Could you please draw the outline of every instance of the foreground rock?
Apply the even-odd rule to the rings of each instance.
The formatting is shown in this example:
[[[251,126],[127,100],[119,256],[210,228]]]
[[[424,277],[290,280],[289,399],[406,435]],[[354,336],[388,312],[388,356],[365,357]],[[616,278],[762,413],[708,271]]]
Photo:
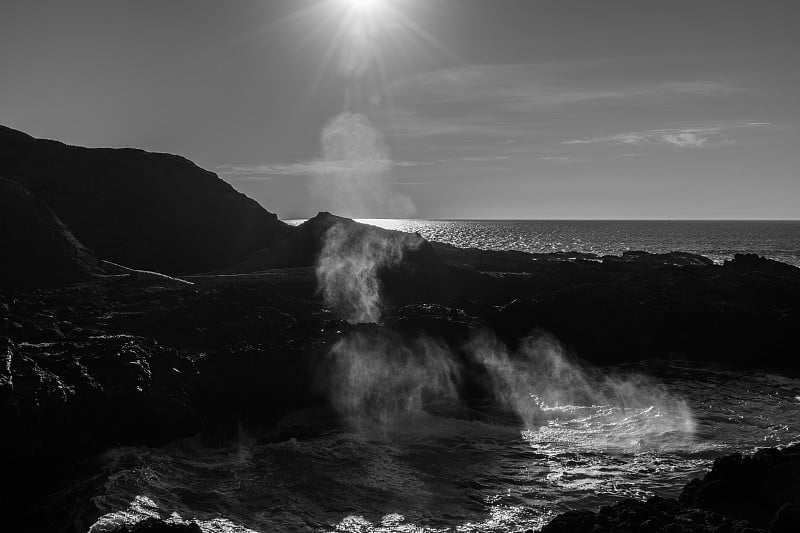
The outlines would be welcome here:
[[[167,522],[153,518],[151,518],[129,526],[123,526],[114,530],[114,533],[201,533],[200,527],[195,522],[185,523],[179,523]]]
[[[71,146],[55,141],[35,139],[21,132],[0,126],[0,175],[18,182],[47,204],[81,242],[94,251],[100,258],[140,269],[154,270],[174,275],[209,271],[232,265],[289,234],[292,229],[251,199],[238,192],[214,174],[179,156],[146,152],[134,149],[94,149]]]
[[[645,502],[626,500],[595,512],[587,510],[571,511],[558,516],[542,529],[540,533],[597,533],[604,532],[681,533],[754,533],[767,530],[771,533],[786,533],[800,531],[800,443],[781,450],[772,448],[759,451],[749,458],[738,454],[717,458],[712,469],[702,480],[696,479],[686,486],[678,500],[653,497]]]
[[[695,478],[683,491],[679,500],[682,505],[707,510],[740,520],[745,520],[758,527],[765,528],[775,521],[777,512],[785,505],[800,505],[800,443],[782,450],[770,449],[760,450],[752,456],[732,455],[716,459],[712,471],[701,480]],[[800,531],[800,509],[787,507],[782,515],[783,521],[795,516],[795,527],[790,531]]]
[[[240,424],[249,427],[266,427],[291,410],[314,402],[312,359],[337,330],[327,324],[339,322],[294,290],[290,298],[269,288],[257,290],[240,287],[203,288],[156,279],[109,278],[64,289],[15,292],[13,296],[0,294],[0,415],[5,433],[0,445],[0,463],[6,483],[15,487],[12,497],[6,499],[10,524],[27,524],[17,531],[82,531],[65,525],[70,521],[89,526],[93,518],[69,518],[86,510],[92,496],[94,455],[116,446],[156,446],[197,434],[209,445],[223,443],[235,436]],[[75,469],[87,470],[87,488],[76,494]]]

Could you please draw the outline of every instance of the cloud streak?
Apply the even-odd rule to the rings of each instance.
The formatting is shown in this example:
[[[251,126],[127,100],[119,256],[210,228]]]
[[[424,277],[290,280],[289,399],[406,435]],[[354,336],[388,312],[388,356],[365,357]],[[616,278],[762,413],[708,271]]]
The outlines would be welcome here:
[[[622,78],[618,75],[604,74],[605,68],[620,70],[622,59],[614,63],[607,60],[560,63],[476,65],[434,71],[395,81],[384,88],[385,96],[395,105],[377,117],[384,131],[395,138],[412,141],[419,138],[460,139],[466,142],[495,137],[494,144],[508,139],[509,134],[547,133],[543,119],[556,112],[569,120],[571,111],[614,112],[621,105],[647,106],[674,105],[678,101],[698,101],[723,95],[746,92],[746,90],[720,81],[699,79],[655,80]]]
[[[609,145],[654,145],[663,144],[670,145],[680,148],[699,148],[729,144],[733,142],[727,137],[727,133],[734,129],[757,127],[765,127],[772,124],[765,122],[747,122],[749,123],[720,126],[689,128],[677,128],[657,129],[575,139],[563,141],[562,144],[573,145],[600,144]]]
[[[377,159],[368,161],[353,159],[343,159],[341,160],[312,160],[284,164],[246,165],[225,165],[217,168],[219,174],[231,179],[269,179],[279,176],[291,176],[298,177],[325,174],[350,173],[385,171],[393,167],[417,167],[434,165],[440,163],[436,161],[431,162],[419,161],[394,161],[390,159]]]
[[[426,161],[379,159],[365,161],[356,159],[328,160],[319,160],[303,161],[285,164],[245,165],[227,165],[216,168],[219,174],[229,179],[254,180],[263,179],[267,180],[276,177],[295,177],[314,176],[322,174],[343,174],[385,172],[393,168],[407,168],[428,167],[446,164],[455,161],[461,161],[475,163],[485,163],[506,160],[511,156],[503,155],[476,155]]]

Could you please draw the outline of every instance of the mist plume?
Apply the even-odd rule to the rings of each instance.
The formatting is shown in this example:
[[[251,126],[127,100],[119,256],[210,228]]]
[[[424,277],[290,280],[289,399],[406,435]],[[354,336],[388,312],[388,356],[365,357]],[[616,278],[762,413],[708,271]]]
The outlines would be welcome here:
[[[341,340],[334,345],[329,354],[331,367],[328,377],[332,405],[342,414],[356,421],[364,421],[386,425],[406,415],[421,411],[427,402],[439,400],[456,400],[459,369],[450,352],[443,344],[427,337],[407,338],[391,335],[366,333]]]
[[[459,386],[477,366],[486,370],[486,390],[492,394],[500,406],[516,414],[523,426],[528,441],[546,446],[556,442],[595,448],[621,447],[628,448],[667,436],[674,442],[683,443],[694,434],[695,423],[690,409],[682,399],[670,395],[664,386],[640,374],[605,373],[569,357],[556,339],[546,334],[538,334],[525,339],[519,348],[513,352],[486,331],[474,334],[462,351],[455,352],[443,343],[425,336],[410,337],[382,330],[351,336],[336,343],[329,353],[331,367],[326,372],[327,388],[332,405],[343,415],[360,423],[386,425],[402,420],[404,416],[423,411],[432,403],[444,401],[456,406],[469,399],[461,396]]]
[[[318,284],[326,303],[351,323],[376,323],[381,317],[381,285],[379,277],[380,270],[400,262],[405,251],[417,248],[423,240],[417,235],[398,232],[389,232],[370,226],[344,222],[340,222],[329,228],[324,236],[324,243],[317,262],[316,271]]]
[[[324,158],[313,175],[312,186],[316,193],[330,203],[336,213],[346,215],[371,213],[383,216],[402,216],[413,212],[413,205],[408,197],[393,194],[386,181],[387,174],[392,165],[383,138],[364,115],[346,112],[335,118],[326,125],[322,135]],[[404,248],[416,247],[421,239],[405,234],[391,234],[371,228],[339,223],[330,228],[323,237],[323,245],[316,268],[319,287],[327,303],[352,323],[361,322],[377,322],[380,316],[380,291],[378,273],[380,269],[398,262],[402,259]]]
[[[538,430],[555,420],[581,420],[575,429],[585,434],[578,437],[582,440],[590,438],[593,446],[614,445],[636,445],[640,439],[657,434],[673,433],[690,435],[694,433],[695,423],[691,411],[685,401],[670,395],[664,386],[640,374],[608,374],[582,364],[577,360],[569,357],[560,343],[552,336],[540,333],[526,338],[513,354],[493,336],[484,332],[475,336],[466,347],[471,357],[486,368],[496,400],[515,412],[529,430]],[[569,431],[563,430],[553,438],[570,438]]]
[[[313,167],[309,188],[318,200],[336,214],[352,218],[376,216],[383,217],[403,217],[415,214],[415,207],[409,196],[393,192],[388,181],[393,164],[383,137],[364,114],[345,111],[332,119],[325,125],[321,137],[323,156]]]

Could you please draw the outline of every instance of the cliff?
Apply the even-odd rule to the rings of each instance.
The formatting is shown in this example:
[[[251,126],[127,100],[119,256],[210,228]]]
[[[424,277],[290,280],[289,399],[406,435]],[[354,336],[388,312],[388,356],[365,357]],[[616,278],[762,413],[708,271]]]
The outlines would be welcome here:
[[[48,207],[18,183],[0,177],[0,248],[3,258],[0,262],[0,287],[12,287],[16,288],[57,286],[72,282],[89,279],[98,267],[97,259],[74,237],[70,231]]]
[[[76,237],[101,258],[131,267],[176,274],[204,272],[232,265],[288,235],[293,230],[253,200],[238,192],[214,174],[179,156],[128,149],[87,148],[71,146],[56,141],[36,139],[19,131],[0,126],[0,175],[18,182],[47,204]]]

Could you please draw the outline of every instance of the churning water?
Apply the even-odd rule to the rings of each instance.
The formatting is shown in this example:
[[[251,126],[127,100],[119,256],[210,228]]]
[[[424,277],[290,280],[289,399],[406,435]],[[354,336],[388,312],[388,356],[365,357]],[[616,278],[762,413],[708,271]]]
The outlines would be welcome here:
[[[715,456],[783,444],[800,439],[800,380],[757,371],[748,374],[676,363],[658,363],[653,366],[631,365],[614,369],[618,373],[645,373],[664,385],[674,396],[683,398],[694,416],[692,425],[681,424],[683,414],[654,406],[627,408],[611,405],[540,405],[545,418],[539,428],[524,429],[518,418],[493,405],[452,408],[447,405],[429,405],[422,411],[409,413],[373,433],[361,426],[314,426],[312,413],[294,413],[294,426],[305,424],[308,437],[275,442],[244,436],[239,443],[226,449],[205,449],[194,441],[184,441],[162,449],[123,448],[105,455],[108,478],[94,502],[103,514],[91,531],[101,532],[112,524],[138,521],[148,516],[198,520],[205,532],[332,531],[360,532],[417,531],[491,532],[539,527],[555,514],[573,508],[593,508],[625,497],[642,498],[655,494],[675,497],[685,483],[709,467]]]

